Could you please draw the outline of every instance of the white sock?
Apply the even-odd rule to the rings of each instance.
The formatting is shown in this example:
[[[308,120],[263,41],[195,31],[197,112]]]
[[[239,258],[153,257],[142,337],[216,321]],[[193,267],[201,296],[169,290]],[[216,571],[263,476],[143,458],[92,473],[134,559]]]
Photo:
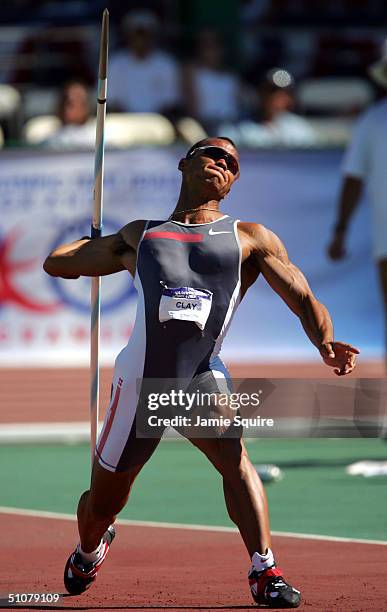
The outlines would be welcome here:
[[[88,553],[83,551],[80,544],[78,544],[78,551],[81,555],[84,562],[87,563],[95,562],[100,558],[102,551],[103,546],[103,542],[101,538],[101,542],[95,550]]]
[[[253,567],[256,571],[261,572],[275,565],[274,557],[271,549],[267,549],[266,554],[262,555],[257,552],[256,551],[252,557],[252,561]]]

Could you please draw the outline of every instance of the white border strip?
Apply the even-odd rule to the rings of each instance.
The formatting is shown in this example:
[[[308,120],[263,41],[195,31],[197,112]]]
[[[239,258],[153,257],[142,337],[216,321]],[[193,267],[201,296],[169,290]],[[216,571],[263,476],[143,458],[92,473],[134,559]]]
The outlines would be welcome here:
[[[90,422],[84,422],[74,422],[10,423],[0,424],[0,444],[37,444],[52,443],[63,444],[76,444],[90,441]],[[101,421],[99,428],[103,425]]]
[[[118,519],[117,523],[126,526],[132,526],[151,527],[172,529],[191,530],[228,533],[238,533],[237,528],[232,527],[177,523],[146,521],[123,519]],[[387,541],[381,540],[364,539],[312,534],[277,531],[272,531],[273,536],[299,539],[316,540],[332,542],[337,542],[380,545],[387,546]],[[71,514],[31,509],[25,509],[12,507],[0,506],[0,514],[7,514],[40,518],[77,521],[76,515]]]

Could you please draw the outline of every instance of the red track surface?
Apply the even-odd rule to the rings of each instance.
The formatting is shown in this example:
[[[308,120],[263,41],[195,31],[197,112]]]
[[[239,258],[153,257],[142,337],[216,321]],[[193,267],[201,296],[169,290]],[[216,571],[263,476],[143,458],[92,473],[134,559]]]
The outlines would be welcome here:
[[[246,577],[249,561],[238,534],[176,529],[118,526],[118,533],[109,557],[96,582],[82,597],[65,597],[58,609],[87,610],[227,610],[252,609]],[[386,592],[385,569],[387,561],[387,547],[367,544],[325,542],[280,537],[274,539],[273,548],[290,581],[303,591],[303,609],[317,612],[381,612],[386,609]],[[62,574],[64,563],[77,539],[76,522],[9,515],[4,515],[2,535],[2,555],[4,560],[1,583],[2,594],[9,592],[63,593]]]

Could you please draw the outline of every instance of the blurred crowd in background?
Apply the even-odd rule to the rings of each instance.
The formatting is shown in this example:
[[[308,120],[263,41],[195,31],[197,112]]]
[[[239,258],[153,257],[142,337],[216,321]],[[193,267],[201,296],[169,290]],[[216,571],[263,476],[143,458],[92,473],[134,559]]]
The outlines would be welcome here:
[[[106,6],[110,12],[110,50],[106,134],[107,146],[118,147],[146,144],[170,144],[176,141],[192,143],[209,134],[222,133],[245,147],[303,147],[342,146],[348,141],[353,123],[359,113],[385,94],[387,74],[382,74],[380,64],[387,61],[387,49],[383,47],[386,34],[387,5],[384,0],[282,0],[153,0],[139,2],[120,0],[2,0],[0,20],[0,143],[5,147],[25,145],[58,148],[92,148],[95,140],[95,91],[101,14]]]

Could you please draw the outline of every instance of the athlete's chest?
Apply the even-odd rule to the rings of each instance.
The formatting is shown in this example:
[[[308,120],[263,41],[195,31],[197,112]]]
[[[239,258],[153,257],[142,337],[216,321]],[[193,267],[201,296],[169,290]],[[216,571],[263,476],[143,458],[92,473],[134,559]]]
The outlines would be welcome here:
[[[149,228],[145,233],[139,249],[139,259],[141,265],[157,271],[166,277],[174,276],[175,273],[184,274],[190,272],[200,275],[223,274],[233,271],[239,263],[239,245],[232,225],[208,224],[196,227],[186,228],[169,223]]]

